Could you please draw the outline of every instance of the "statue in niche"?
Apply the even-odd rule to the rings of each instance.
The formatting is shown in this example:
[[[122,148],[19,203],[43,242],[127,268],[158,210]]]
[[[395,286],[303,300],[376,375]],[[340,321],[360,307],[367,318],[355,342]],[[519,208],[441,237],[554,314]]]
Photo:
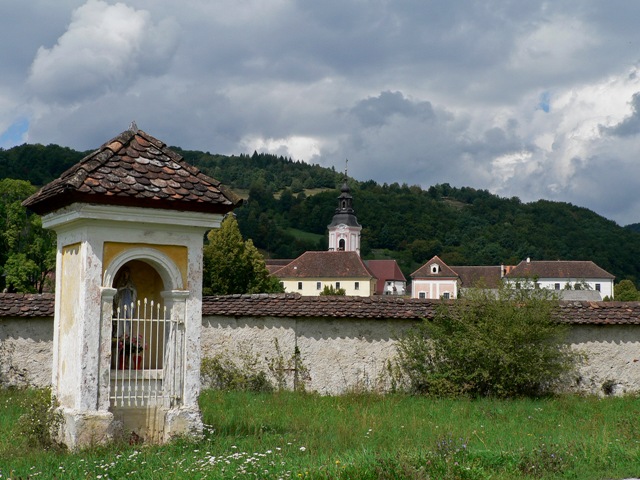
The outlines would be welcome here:
[[[121,319],[132,319],[135,313],[135,307],[137,300],[137,290],[131,278],[131,273],[129,268],[125,266],[118,273],[115,279],[114,285],[117,291],[114,297],[113,306],[114,315]],[[127,320],[123,326],[119,321],[118,330],[116,336],[119,337],[125,333],[130,334],[130,322]]]

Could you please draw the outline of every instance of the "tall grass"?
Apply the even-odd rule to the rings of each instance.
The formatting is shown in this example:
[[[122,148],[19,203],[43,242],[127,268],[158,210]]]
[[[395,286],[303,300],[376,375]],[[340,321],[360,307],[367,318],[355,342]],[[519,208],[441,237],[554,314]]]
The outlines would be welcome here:
[[[0,391],[0,478],[223,478],[460,479],[571,478],[583,479],[620,478],[640,475],[640,400],[632,397],[606,399],[571,397],[541,400],[438,400],[396,395],[361,395],[334,397],[289,393],[265,394],[204,392],[201,397],[203,420],[207,426],[204,440],[196,442],[181,440],[165,446],[141,446],[117,445],[91,449],[75,454],[40,451],[27,446],[11,434],[12,427],[22,410],[18,406],[29,392]]]

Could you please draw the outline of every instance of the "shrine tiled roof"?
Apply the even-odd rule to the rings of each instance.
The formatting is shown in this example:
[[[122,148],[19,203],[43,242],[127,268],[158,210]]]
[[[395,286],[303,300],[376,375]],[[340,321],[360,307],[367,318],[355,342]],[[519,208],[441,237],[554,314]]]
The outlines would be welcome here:
[[[443,300],[413,299],[391,296],[356,297],[348,296],[302,296],[296,293],[290,294],[264,294],[242,295],[208,296],[203,297],[202,312],[204,316],[296,318],[375,319],[419,320],[425,318],[433,318],[440,305],[453,305],[457,300]],[[561,321],[568,324],[599,325],[640,325],[640,302],[611,302],[561,301],[555,316]],[[54,294],[20,294],[0,293],[0,317],[54,317]]]
[[[106,143],[65,172],[57,179],[43,187],[36,193],[24,201],[25,206],[42,215],[77,202],[155,208],[212,213],[227,213],[241,203],[241,199],[216,180],[204,174],[197,168],[188,164],[181,156],[167,147],[164,143],[139,129],[133,124],[129,129]]]

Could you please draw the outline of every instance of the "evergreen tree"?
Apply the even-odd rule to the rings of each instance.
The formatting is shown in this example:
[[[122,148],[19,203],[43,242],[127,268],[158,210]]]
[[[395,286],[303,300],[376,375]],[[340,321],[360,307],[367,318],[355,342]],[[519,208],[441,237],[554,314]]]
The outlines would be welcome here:
[[[240,232],[237,221],[233,215],[228,215],[222,223],[220,229],[211,230],[208,235],[208,243],[204,248],[203,295],[223,294],[268,293],[282,292],[283,288],[278,280],[270,275],[267,269],[263,258],[251,240],[244,241]]]

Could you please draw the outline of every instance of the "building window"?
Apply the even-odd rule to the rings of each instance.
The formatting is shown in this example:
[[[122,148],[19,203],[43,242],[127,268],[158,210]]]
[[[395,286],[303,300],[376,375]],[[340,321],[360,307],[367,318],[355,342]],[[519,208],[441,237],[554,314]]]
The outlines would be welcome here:
[[[601,285],[600,283],[596,283],[595,286],[595,290],[597,291],[601,291]]]
[[[340,239],[339,242],[338,250],[343,251],[345,250],[345,244],[346,244],[344,239]]]
[[[419,292],[419,298],[422,299],[426,299],[426,293],[424,292]]]
[[[298,290],[302,290],[302,282],[298,282]]]
[[[448,292],[444,292],[442,298],[445,299],[450,299],[450,293]]]
[[[560,283],[555,283],[554,286],[555,290],[560,290]]]
[[[436,274],[439,273],[440,270],[439,265],[435,264],[431,266],[431,272],[432,274]]]
[[[321,290],[322,287],[321,282],[317,282],[316,285],[317,290]]]
[[[339,289],[340,287],[340,282],[336,282],[336,287],[334,288]]]
[[[355,282],[354,288],[356,289],[354,290],[359,290],[360,284],[359,282]]]

